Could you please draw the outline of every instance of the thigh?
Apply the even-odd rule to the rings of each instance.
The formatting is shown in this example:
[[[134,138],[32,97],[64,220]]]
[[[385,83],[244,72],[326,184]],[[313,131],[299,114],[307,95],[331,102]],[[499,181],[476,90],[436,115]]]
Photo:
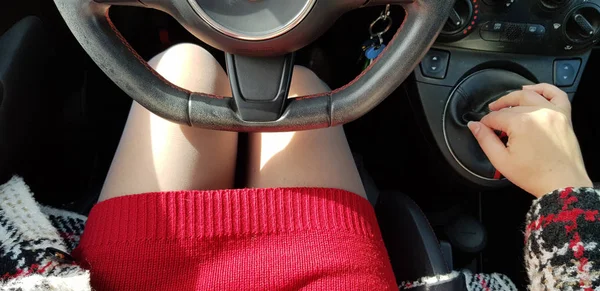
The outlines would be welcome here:
[[[173,123],[155,115],[134,102],[118,148],[103,188],[100,200],[131,194],[161,191],[186,190],[226,189],[233,187],[235,165],[237,153],[237,133],[214,131],[194,128]],[[152,59],[149,63],[165,78],[176,85],[193,91],[230,96],[231,94],[227,76],[216,60],[205,50],[195,45],[184,44],[173,47]]]
[[[248,187],[255,188],[290,187],[319,187],[344,189],[366,197],[362,183],[342,127],[340,126],[331,128],[297,132],[271,133],[258,133],[250,134],[250,155]],[[329,91],[328,87],[311,71],[303,67],[295,67],[292,84],[290,91],[290,98],[303,95],[314,94]]]

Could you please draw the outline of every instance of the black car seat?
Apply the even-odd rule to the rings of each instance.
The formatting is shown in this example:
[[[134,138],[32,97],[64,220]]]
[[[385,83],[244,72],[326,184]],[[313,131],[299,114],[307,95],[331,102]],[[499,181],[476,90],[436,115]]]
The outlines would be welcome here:
[[[40,139],[36,138],[39,132],[48,130],[44,125],[38,122],[45,111],[51,111],[44,103],[51,102],[52,96],[48,94],[48,87],[46,83],[49,68],[48,61],[51,49],[48,43],[48,38],[41,20],[39,18],[30,16],[23,19],[17,23],[0,36],[0,185],[14,174],[18,174],[22,176],[30,176],[32,162],[51,153],[40,150]]]
[[[424,214],[414,201],[404,194],[396,192],[381,192],[375,209],[382,234],[396,278],[397,282],[413,281],[425,277],[431,277],[448,275],[452,271],[447,265],[436,236]],[[445,281],[433,286],[420,286],[410,289],[415,291],[424,290],[442,290],[446,291],[459,290],[467,290],[464,277],[460,275],[453,279]]]

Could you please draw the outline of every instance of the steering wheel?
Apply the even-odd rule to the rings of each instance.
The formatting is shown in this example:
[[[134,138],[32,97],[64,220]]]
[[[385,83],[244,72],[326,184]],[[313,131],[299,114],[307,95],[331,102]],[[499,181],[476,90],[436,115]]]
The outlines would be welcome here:
[[[57,7],[75,37],[97,65],[123,90],[137,102],[155,114],[177,123],[210,129],[232,131],[292,131],[321,128],[339,125],[355,120],[374,108],[395,90],[409,75],[430,48],[447,19],[454,2],[449,0],[196,0],[54,0]],[[287,100],[293,65],[293,52],[313,41],[331,26],[337,18],[348,11],[365,5],[400,4],[406,11],[404,22],[384,51],[365,71],[347,85],[330,92]],[[226,52],[227,69],[234,99],[197,92],[192,92],[168,82],[149,66],[124,39],[110,19],[108,11],[111,5],[137,6],[161,10],[169,14],[200,40]]]

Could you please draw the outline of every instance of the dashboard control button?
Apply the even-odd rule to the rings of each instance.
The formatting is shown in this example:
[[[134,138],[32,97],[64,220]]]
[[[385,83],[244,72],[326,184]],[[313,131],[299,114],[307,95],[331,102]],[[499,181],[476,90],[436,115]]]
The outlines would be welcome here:
[[[464,37],[470,33],[477,22],[476,12],[474,3],[478,0],[456,0],[454,6],[450,13],[449,17],[446,22],[440,33],[440,41],[450,42],[458,40]]]
[[[500,8],[508,8],[513,5],[516,1],[517,0],[483,0],[486,4],[490,6],[494,6]]]
[[[480,29],[480,36],[483,40],[490,41],[500,41],[501,36],[503,31],[504,31],[506,23],[502,22],[492,21],[491,22],[487,22],[482,25]]]
[[[499,32],[489,31],[481,29],[480,32],[480,34],[481,38],[487,41],[500,41],[500,39],[501,33]]]
[[[543,25],[535,24],[527,24],[527,27],[525,33],[525,38],[524,36],[525,41],[538,41],[543,39],[545,35],[546,31],[546,29]]]
[[[575,23],[579,26],[581,36],[590,37],[594,35],[595,31],[595,30],[594,26],[590,23],[586,17],[581,14],[578,13],[574,14],[572,18]]]
[[[504,31],[505,27],[506,24],[503,22],[491,21],[493,22],[487,22],[482,26],[481,30],[485,31],[489,31],[500,32]]]
[[[430,50],[422,61],[421,64],[421,69],[424,76],[432,78],[440,79],[444,79],[446,75],[447,70],[450,57],[450,53],[445,51],[435,50]]]
[[[554,85],[561,87],[567,87],[573,85],[578,74],[581,64],[581,60],[578,59],[572,60],[555,60],[554,65]]]
[[[483,24],[480,29],[482,31],[490,31],[491,29],[491,22],[487,22]]]
[[[564,25],[564,32],[566,37],[571,44],[582,44],[586,45],[594,42],[600,34],[600,7],[594,4],[588,3],[577,7],[568,14],[567,19]]]
[[[499,32],[503,31],[504,29],[504,23],[500,22],[494,22],[492,25],[492,31]]]

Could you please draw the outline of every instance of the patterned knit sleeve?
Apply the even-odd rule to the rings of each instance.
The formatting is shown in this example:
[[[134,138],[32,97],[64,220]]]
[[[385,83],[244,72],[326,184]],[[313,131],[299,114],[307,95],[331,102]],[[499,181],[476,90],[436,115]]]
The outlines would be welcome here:
[[[90,277],[89,273],[78,266],[69,254],[73,248],[78,243],[86,218],[80,215],[52,208],[40,206],[35,202],[32,194],[21,178],[14,177],[7,183],[0,186],[0,290],[91,290],[89,283]]]
[[[600,252],[597,245],[600,237],[600,195],[600,191],[590,188],[567,188],[555,191],[535,201],[527,215],[527,221],[525,237],[525,257],[527,270],[530,281],[530,290],[597,290],[600,286]]]

